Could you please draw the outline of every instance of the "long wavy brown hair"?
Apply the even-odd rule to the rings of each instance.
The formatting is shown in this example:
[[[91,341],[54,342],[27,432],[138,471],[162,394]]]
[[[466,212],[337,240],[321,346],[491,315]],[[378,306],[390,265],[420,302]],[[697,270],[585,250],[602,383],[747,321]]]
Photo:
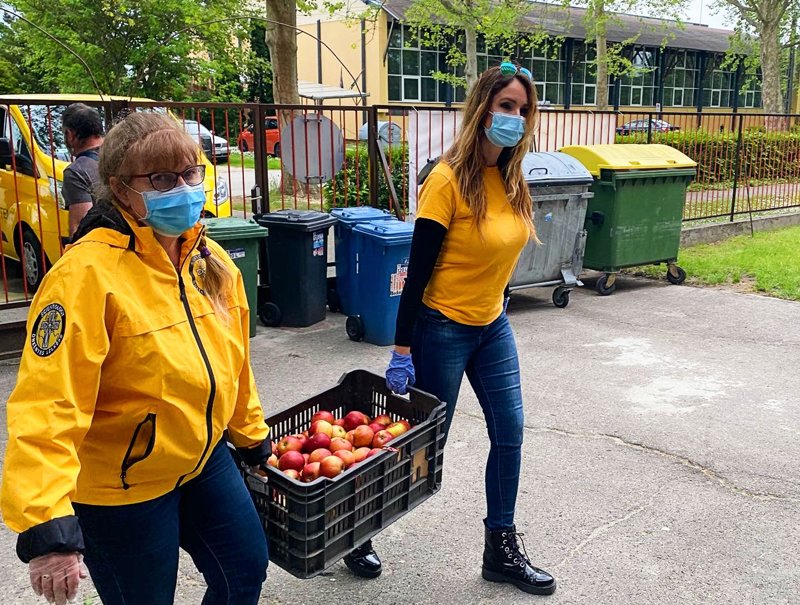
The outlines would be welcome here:
[[[504,76],[497,65],[483,72],[468,94],[463,110],[463,121],[453,144],[444,155],[442,160],[453,169],[462,196],[474,216],[479,232],[486,215],[487,204],[482,172],[485,167],[482,147],[486,137],[483,124],[485,117],[490,111],[495,95],[515,79],[523,85],[527,94],[528,104],[525,116],[525,132],[520,142],[514,148],[504,148],[498,159],[498,166],[501,172],[509,201],[515,213],[529,226],[532,238],[536,239],[530,193],[521,169],[522,159],[530,148],[537,119],[537,95],[536,88],[528,77],[518,72],[512,76]]]

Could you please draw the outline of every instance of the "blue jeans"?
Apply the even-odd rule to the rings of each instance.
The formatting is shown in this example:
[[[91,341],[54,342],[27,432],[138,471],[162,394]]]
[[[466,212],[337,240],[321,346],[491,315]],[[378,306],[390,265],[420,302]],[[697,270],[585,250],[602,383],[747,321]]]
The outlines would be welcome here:
[[[490,445],[485,475],[487,510],[486,526],[493,530],[509,527],[513,524],[519,480],[524,421],[518,357],[513,333],[505,313],[487,326],[471,326],[457,323],[437,311],[423,305],[415,324],[412,345],[412,357],[416,373],[416,387],[435,395],[447,404],[445,431],[449,432],[462,380],[465,373],[481,405],[486,421]]]
[[[85,540],[85,562],[104,605],[172,605],[174,601],[180,547],[189,553],[208,586],[201,605],[254,605],[258,602],[268,563],[268,550],[263,528],[250,496],[225,444],[221,442],[215,448],[201,474],[185,484],[161,497],[142,503],[116,506],[74,505]]]

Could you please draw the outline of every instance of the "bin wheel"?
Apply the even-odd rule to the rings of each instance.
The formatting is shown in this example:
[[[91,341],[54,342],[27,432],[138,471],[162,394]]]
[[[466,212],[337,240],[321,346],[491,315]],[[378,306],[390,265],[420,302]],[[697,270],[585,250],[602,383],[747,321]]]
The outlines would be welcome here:
[[[552,296],[552,300],[554,305],[559,308],[564,308],[568,306],[570,299],[570,290],[565,288],[556,288],[553,292]]]
[[[673,265],[668,268],[666,276],[668,281],[672,284],[677,285],[681,284],[685,281],[686,277],[686,272],[680,267],[676,265]],[[673,274],[673,268],[676,272],[676,274]]]
[[[357,342],[363,340],[364,332],[363,322],[360,317],[355,315],[353,316],[348,316],[345,327],[348,337],[352,340]]]
[[[613,280],[609,286],[609,274],[604,274],[598,278],[595,287],[596,291],[602,296],[606,296],[611,294],[615,291],[616,287],[616,280]]]
[[[282,314],[280,308],[275,304],[271,302],[267,302],[259,308],[259,318],[264,325],[268,327],[275,327],[281,324]]]
[[[331,312],[336,313],[341,311],[341,305],[339,296],[337,290],[332,288],[327,291],[327,301],[328,307]]]

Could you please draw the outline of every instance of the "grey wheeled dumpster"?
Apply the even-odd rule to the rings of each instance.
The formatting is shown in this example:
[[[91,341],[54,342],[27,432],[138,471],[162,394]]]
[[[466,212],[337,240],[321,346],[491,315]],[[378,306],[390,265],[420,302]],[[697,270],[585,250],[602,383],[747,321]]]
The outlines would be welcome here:
[[[544,287],[555,286],[552,299],[556,306],[562,308],[568,305],[570,292],[576,285],[582,285],[577,276],[582,272],[586,233],[584,225],[588,201],[593,195],[589,189],[593,182],[592,176],[582,164],[571,156],[557,152],[536,152],[526,154],[522,167],[533,200],[534,222],[541,244],[530,241],[522,252],[509,284],[510,291],[533,287]]]

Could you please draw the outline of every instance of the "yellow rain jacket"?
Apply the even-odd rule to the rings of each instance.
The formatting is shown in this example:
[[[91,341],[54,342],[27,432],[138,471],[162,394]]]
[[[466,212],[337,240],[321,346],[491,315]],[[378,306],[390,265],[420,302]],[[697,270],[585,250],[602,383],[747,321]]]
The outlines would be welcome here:
[[[71,502],[118,506],[157,498],[197,476],[226,429],[232,443],[262,461],[269,455],[266,426],[249,363],[249,312],[241,275],[221,247],[207,239],[209,251],[227,264],[233,276],[227,321],[217,315],[204,291],[205,262],[196,247],[203,228],[199,224],[184,234],[178,273],[150,228],[140,226],[124,213],[114,210],[98,214],[97,226],[72,245],[46,276],[32,303],[28,319],[28,334],[16,386],[7,404],[9,436],[2,486],[2,514],[8,527],[21,534],[16,550],[23,562],[50,551],[80,550],[83,542]]]

